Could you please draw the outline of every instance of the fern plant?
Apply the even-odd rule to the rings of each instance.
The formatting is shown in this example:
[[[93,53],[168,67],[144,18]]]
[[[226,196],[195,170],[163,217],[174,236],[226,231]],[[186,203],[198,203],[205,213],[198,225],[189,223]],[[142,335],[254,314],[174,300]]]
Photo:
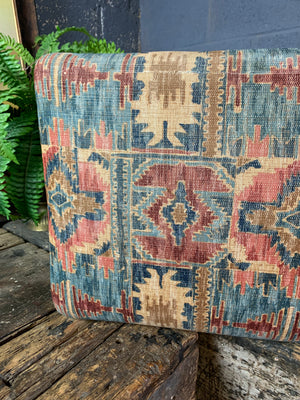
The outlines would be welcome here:
[[[36,60],[44,54],[54,52],[93,53],[117,53],[121,52],[113,42],[109,43],[104,39],[99,40],[91,35],[85,28],[70,27],[63,29],[56,27],[55,32],[37,37],[36,42],[38,48],[35,59],[23,45],[17,42],[12,38],[0,32],[0,83],[5,86],[0,92],[0,214],[9,219],[12,215],[12,204],[19,217],[32,220],[37,224],[39,220],[39,204],[44,192],[43,172],[36,103],[32,76]],[[87,36],[87,41],[76,41],[60,44],[61,35],[72,31],[80,32]]]

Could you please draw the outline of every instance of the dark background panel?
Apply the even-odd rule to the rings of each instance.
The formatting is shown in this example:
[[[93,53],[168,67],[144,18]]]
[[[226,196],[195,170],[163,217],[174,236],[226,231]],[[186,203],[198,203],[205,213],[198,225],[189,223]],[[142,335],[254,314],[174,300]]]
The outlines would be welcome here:
[[[83,0],[79,1],[69,0],[56,0],[52,1],[46,0],[35,0],[37,22],[39,34],[47,34],[54,30],[57,24],[61,29],[70,26],[85,27],[93,35],[99,38],[104,38],[108,41],[114,41],[118,47],[122,48],[126,52],[139,51],[139,45],[140,18],[139,11],[139,0]],[[84,37],[77,33],[70,33],[63,36],[64,41],[69,41],[83,39]]]
[[[286,47],[299,47],[300,39],[300,0],[294,0],[183,0],[140,0],[141,16],[141,51],[162,50],[192,50],[196,51],[247,48]]]

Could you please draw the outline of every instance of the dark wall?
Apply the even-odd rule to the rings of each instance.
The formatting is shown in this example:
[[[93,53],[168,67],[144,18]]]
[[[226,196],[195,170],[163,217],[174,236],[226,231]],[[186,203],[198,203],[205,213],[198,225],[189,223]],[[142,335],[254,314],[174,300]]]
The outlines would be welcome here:
[[[141,16],[141,51],[160,50],[193,50],[197,51],[210,50],[275,47],[300,47],[300,0],[140,0]]]
[[[93,35],[99,38],[104,38],[108,41],[114,41],[118,47],[122,48],[126,52],[139,51],[139,33],[140,27],[139,4],[139,0],[82,0],[78,1],[70,0],[35,0],[38,29],[40,34],[47,34],[54,30],[57,24],[61,28],[69,26],[85,27]],[[65,35],[65,40],[71,41],[81,39],[77,34],[72,34]]]

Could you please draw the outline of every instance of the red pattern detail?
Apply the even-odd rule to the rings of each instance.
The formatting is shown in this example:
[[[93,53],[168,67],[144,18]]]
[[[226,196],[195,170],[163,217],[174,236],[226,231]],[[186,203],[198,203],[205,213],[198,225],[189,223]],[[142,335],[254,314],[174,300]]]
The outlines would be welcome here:
[[[61,282],[60,286],[60,290],[59,288],[59,284],[57,282],[56,286],[54,283],[52,283],[51,288],[51,293],[54,305],[57,310],[58,311],[66,315],[67,315],[66,303],[65,302],[65,297],[64,282]],[[61,296],[60,294],[61,292]]]
[[[55,59],[55,54],[50,55],[52,56],[45,56],[39,59],[36,64],[34,72],[36,90],[39,95],[42,90],[42,96],[46,98],[46,93],[49,101],[52,97],[51,95],[51,91],[50,89],[52,85],[51,82],[51,67],[54,57]],[[46,81],[46,86],[45,83],[45,79]]]
[[[112,141],[113,143],[112,136],[112,132],[109,132],[109,134],[105,136],[106,130],[105,120],[100,122],[99,131],[100,134],[99,135],[97,131],[95,135],[95,148],[101,150],[111,150],[112,148]]]
[[[76,294],[76,290],[75,286],[72,286],[72,289],[74,305],[78,317],[86,316],[85,315],[85,311],[87,315],[87,316],[91,318],[91,313],[93,313],[95,317],[97,313],[98,314],[101,315],[103,311],[112,312],[113,308],[111,307],[107,307],[102,305],[100,300],[94,300],[94,297],[89,298],[88,294],[85,293],[83,299],[82,296],[82,292],[79,288],[77,291],[77,295]],[[77,296],[78,294],[78,299],[77,301]]]
[[[188,166],[182,163],[177,165],[155,164],[148,169],[134,185],[142,186],[165,187],[170,190],[176,190],[179,181],[185,181],[185,188],[187,192],[202,191],[229,192],[229,188],[225,185],[221,179],[212,168],[201,166]]]
[[[105,232],[110,223],[110,186],[104,182],[99,174],[95,173],[92,163],[84,163],[79,163],[79,184],[80,190],[98,192],[104,191],[105,195],[105,201],[102,207],[105,212],[105,217],[103,221],[96,221],[84,219],[80,220],[77,228],[74,233],[65,243],[61,243],[55,234],[52,224],[49,224],[49,237],[54,244],[57,250],[58,260],[62,261],[62,267],[63,271],[67,270],[72,273],[74,272],[73,265],[75,265],[75,257],[73,249],[74,246],[79,247],[84,246],[88,243],[94,244],[96,246],[99,239]],[[45,171],[48,169],[45,166]]]
[[[104,270],[104,277],[105,279],[109,279],[109,271],[110,269],[113,273],[114,271],[114,259],[110,257],[100,256],[98,256],[98,268],[101,269],[103,268]]]
[[[298,311],[297,310],[294,323],[289,340],[293,340],[294,336],[297,335],[295,340],[300,340],[300,328],[299,324],[300,318],[300,312]]]
[[[210,331],[213,332],[213,328],[216,328],[216,333],[221,334],[222,332],[223,326],[229,326],[229,321],[225,321],[223,320],[225,308],[225,303],[226,302],[222,301],[219,310],[219,314],[217,317],[217,306],[213,306],[212,309],[211,319],[210,326]]]
[[[90,62],[71,54],[65,57],[61,70],[61,86],[62,100],[65,101],[66,100],[67,92],[68,90],[68,96],[72,98],[72,84],[75,84],[75,94],[79,96],[81,88],[85,91],[89,90],[88,89],[88,85],[93,88],[95,84],[95,80],[108,80],[109,72],[102,72],[96,71],[97,66],[94,64],[90,65]]]
[[[233,87],[235,92],[235,102],[234,104],[236,112],[239,112],[241,107],[241,94],[242,84],[249,82],[249,74],[245,74],[241,73],[242,69],[242,53],[240,50],[237,55],[236,68],[233,68],[233,57],[232,55],[228,57],[228,66],[227,77],[226,100],[227,104],[229,100],[230,92],[231,87]]]
[[[70,140],[70,130],[69,128],[65,129],[64,124],[64,120],[62,119],[53,118],[53,128],[49,127],[49,143],[50,145],[61,146],[67,146],[67,147],[71,145]]]
[[[105,199],[110,205],[110,186],[104,182],[101,176],[97,171],[94,165],[89,162],[78,162],[79,178],[79,189],[82,191],[95,192],[93,193],[104,191],[105,195]]]
[[[268,157],[270,139],[268,134],[263,140],[259,139],[261,138],[261,126],[259,125],[255,125],[254,135],[254,139],[252,141],[249,137],[247,144],[247,156],[250,157]]]
[[[138,239],[146,251],[151,253],[152,258],[167,260],[173,260],[179,264],[184,261],[193,263],[204,264],[210,260],[216,254],[222,251],[223,247],[222,244],[212,243],[194,242],[190,242],[192,234],[188,235],[182,239],[182,243],[179,247],[173,244],[173,237],[171,242],[169,238],[165,239],[155,237],[139,236]]]
[[[183,261],[192,262],[203,264],[210,260],[215,254],[222,250],[223,245],[219,243],[214,243],[198,242],[194,240],[194,234],[202,230],[218,218],[204,203],[200,201],[194,191],[205,191],[228,192],[228,188],[221,180],[212,168],[204,167],[191,167],[181,164],[174,166],[159,164],[150,167],[142,177],[136,182],[136,186],[146,186],[163,187],[167,189],[166,193],[157,199],[153,205],[143,212],[159,227],[165,237],[159,237],[140,235],[137,238],[147,252],[155,259],[168,260],[172,260],[178,263]],[[197,213],[196,221],[191,226],[187,228],[183,237],[180,245],[176,245],[176,242],[173,236],[172,229],[161,214],[162,208],[167,205],[172,200],[179,181],[185,181],[186,197],[190,204]]]
[[[134,322],[134,316],[133,309],[132,296],[129,296],[128,299],[128,308],[126,308],[126,292],[127,291],[123,290],[121,292],[121,307],[123,308],[117,308],[116,310],[117,312],[122,314],[126,323],[133,322]]]
[[[75,272],[73,268],[75,265],[75,257],[73,249],[72,250],[73,246],[83,247],[88,243],[92,243],[96,245],[97,241],[104,233],[107,228],[109,221],[109,214],[107,214],[104,221],[95,221],[83,219],[78,223],[78,227],[73,236],[69,238],[67,242],[63,243],[56,237],[53,227],[51,223],[49,225],[49,236],[51,241],[54,245],[56,247],[58,260],[62,262],[62,270],[64,271],[68,270],[68,272],[73,273]],[[106,210],[109,208],[110,204],[106,202],[103,206]]]
[[[132,59],[129,66],[129,70],[127,71],[126,71],[129,60],[131,56],[131,54],[127,54],[124,58],[123,62],[122,63],[121,72],[119,73],[114,73],[114,79],[119,80],[120,82],[120,108],[123,109],[125,105],[125,88],[128,87],[128,92],[129,100],[132,101],[133,99],[133,86],[134,76],[135,58]]]
[[[235,270],[234,273],[234,287],[238,286],[236,285],[241,285],[240,292],[241,295],[245,295],[246,288],[246,284],[247,284],[252,288],[254,287],[255,277],[255,272],[253,271],[247,271]]]
[[[295,161],[294,163],[285,168],[278,168],[271,172],[262,172],[255,176],[253,176],[251,184],[237,194],[234,199],[230,236],[230,238],[235,238],[238,244],[244,248],[246,256],[245,262],[250,261],[266,261],[270,264],[274,265],[278,267],[282,266],[282,260],[276,246],[272,245],[272,238],[266,234],[259,234],[243,232],[240,231],[238,226],[239,216],[239,206],[243,201],[250,202],[259,202],[263,203],[268,202],[276,202],[277,200],[278,194],[282,194],[285,182],[293,176],[298,174],[300,170],[300,161]]]
[[[280,310],[278,316],[277,323],[278,324],[274,325],[275,317],[275,313],[271,313],[270,321],[268,322],[268,314],[262,314],[260,321],[258,315],[254,320],[248,319],[246,323],[242,323],[236,322],[232,324],[233,327],[238,328],[242,328],[246,330],[247,333],[251,331],[261,337],[266,333],[266,338],[270,337],[271,333],[273,333],[272,339],[275,339],[279,334],[283,319],[284,314],[284,310]]]
[[[270,92],[274,92],[277,86],[279,89],[279,95],[284,95],[284,88],[287,88],[286,95],[287,100],[293,100],[293,89],[296,88],[297,92],[297,104],[300,104],[300,56],[297,56],[297,65],[295,68],[293,62],[293,58],[290,57],[286,59],[287,65],[285,69],[283,66],[283,62],[280,62],[280,67],[272,66],[270,68],[270,74],[258,74],[254,75],[254,83],[271,84]]]
[[[290,269],[289,266],[283,265],[280,268],[281,281],[281,285],[280,289],[283,290],[281,289],[287,288],[286,293],[286,297],[291,298],[293,297],[293,295],[295,284],[296,276],[300,277],[300,269],[296,270],[295,268]],[[296,292],[296,298],[300,298],[300,293],[298,293],[298,297]],[[298,281],[300,280],[298,277]]]

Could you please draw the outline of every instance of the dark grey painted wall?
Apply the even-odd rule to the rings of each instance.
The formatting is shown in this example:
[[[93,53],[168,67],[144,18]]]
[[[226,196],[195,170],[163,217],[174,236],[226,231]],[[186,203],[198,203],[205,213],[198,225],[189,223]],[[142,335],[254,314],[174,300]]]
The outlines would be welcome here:
[[[294,0],[169,0],[140,0],[141,16],[141,51],[160,50],[211,50],[274,47],[300,47],[300,0]]]
[[[39,34],[47,34],[54,30],[57,24],[61,28],[74,25],[79,27],[83,26],[87,28],[89,32],[99,38],[104,38],[109,41],[113,41],[126,52],[139,51],[139,45],[140,18],[139,11],[139,0],[41,0],[35,0],[37,18]],[[84,37],[72,33],[64,36],[64,40],[78,40]]]

